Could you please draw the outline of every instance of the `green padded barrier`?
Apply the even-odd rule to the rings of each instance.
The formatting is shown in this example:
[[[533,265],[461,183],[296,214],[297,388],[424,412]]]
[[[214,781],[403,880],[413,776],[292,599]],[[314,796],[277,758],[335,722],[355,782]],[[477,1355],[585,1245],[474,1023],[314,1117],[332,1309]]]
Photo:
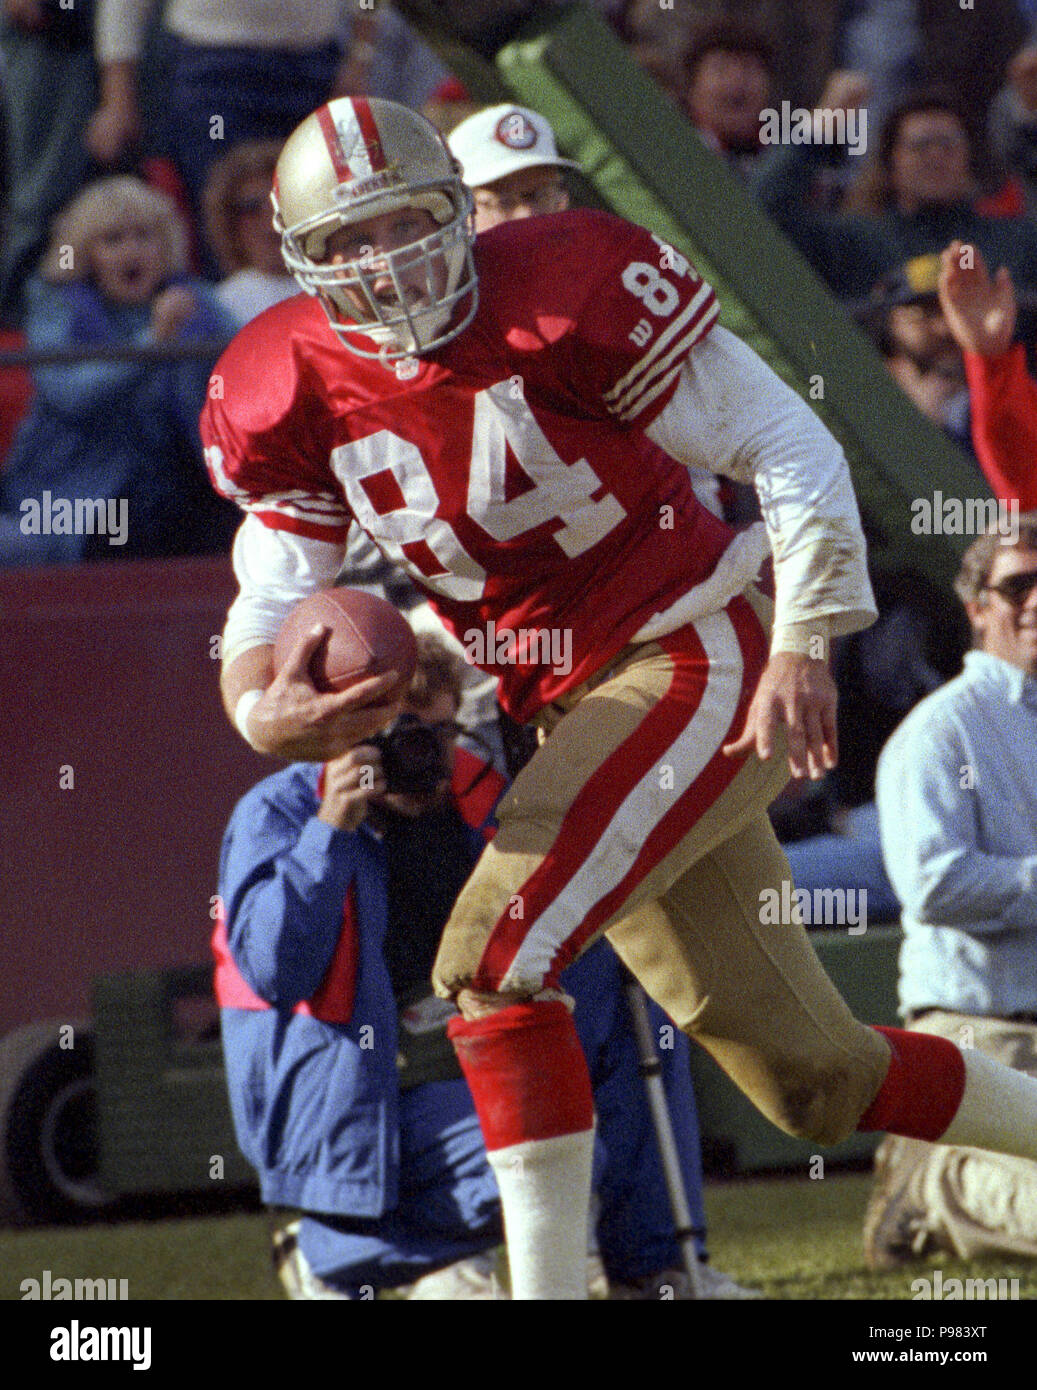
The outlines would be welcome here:
[[[219,1037],[207,1023],[216,1019],[211,965],[157,972],[139,972],[99,977],[94,983],[95,1072],[98,1101],[101,1187],[114,1194],[186,1192],[206,1192],[255,1184],[255,1174],[238,1151],[232,1125]],[[180,1011],[191,1009],[191,1026],[185,1029]],[[213,1159],[222,1159],[222,1176],[212,1176],[220,1171]]]
[[[909,403],[887,374],[869,341],[850,321],[802,257],[762,213],[743,186],[701,142],[687,120],[638,67],[605,22],[584,6],[540,9],[538,20],[495,54],[502,85],[493,82],[485,58],[460,41],[450,6],[431,6],[427,0],[402,0],[398,8],[432,40],[481,101],[513,99],[540,110],[553,124],[564,152],[578,161],[592,186],[612,210],[645,226],[688,255],[718,290],[724,323],[753,346],[821,414],[847,451],[860,505],[871,533],[873,558],[878,565],[911,564],[944,582],[953,577],[966,537],[915,535],[911,530],[911,502],[940,490],[947,499],[990,495],[985,483],[967,457]]]
[[[254,1174],[237,1149],[227,1097],[220,1041],[204,1026],[199,1037],[197,1012],[186,1032],[178,1011],[183,1004],[203,1006],[202,1024],[213,1009],[210,965],[100,977],[94,985],[95,1074],[98,1099],[102,1187],[113,1194],[187,1192],[212,1192],[216,1186],[254,1186]],[[808,1172],[818,1146],[788,1138],[764,1119],[700,1048],[692,1048],[692,1066],[706,1169],[725,1174],[787,1168]],[[811,939],[825,968],[857,1017],[869,1023],[896,1024],[897,960],[901,935],[898,926],[875,926],[859,937],[837,930],[812,932]],[[878,1136],[857,1135],[824,1152],[825,1164],[866,1160],[874,1150]],[[214,1155],[223,1159],[223,1179],[210,1177]]]

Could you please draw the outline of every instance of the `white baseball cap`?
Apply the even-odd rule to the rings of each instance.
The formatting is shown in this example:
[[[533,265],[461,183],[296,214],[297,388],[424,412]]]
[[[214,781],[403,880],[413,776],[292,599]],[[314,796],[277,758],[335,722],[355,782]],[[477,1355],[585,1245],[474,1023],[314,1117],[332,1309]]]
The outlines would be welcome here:
[[[502,104],[479,111],[462,122],[448,136],[447,143],[452,153],[462,166],[464,180],[470,187],[480,188],[519,170],[546,165],[576,168],[577,164],[558,155],[553,131],[545,118],[530,109],[508,104]]]

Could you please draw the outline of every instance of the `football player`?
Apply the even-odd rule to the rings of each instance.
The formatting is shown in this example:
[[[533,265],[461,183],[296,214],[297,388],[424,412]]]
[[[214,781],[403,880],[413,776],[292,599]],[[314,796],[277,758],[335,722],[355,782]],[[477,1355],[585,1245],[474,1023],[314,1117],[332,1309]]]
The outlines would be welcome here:
[[[789,774],[818,777],[837,760],[834,687],[827,667],[828,641],[874,620],[857,508],[840,448],[805,404],[716,320],[715,296],[683,256],[642,229],[603,212],[571,211],[512,221],[474,239],[471,198],[443,141],[423,118],[392,102],[343,97],[317,110],[286,141],[272,192],[286,262],[310,297],[288,300],[249,323],[218,363],[201,425],[214,484],[247,512],[233,549],[240,592],[227,617],[222,688],[228,713],[253,747],[286,759],[328,760],[393,718],[390,672],[340,694],[317,694],[305,673],[318,628],[274,678],[270,645],[292,602],[335,578],[351,519],[422,587],[475,662],[500,678],[501,704],[519,721],[536,720],[544,742],[499,806],[499,834],[483,854],[446,927],[433,975],[437,991],[460,1005],[452,1033],[500,1186],[516,1298],[581,1298],[593,1120],[589,1081],[558,974],[601,931],[673,1019],[703,1044],[772,1122],[815,1143],[833,1143],[859,1127],[1037,1157],[1037,1083],[941,1038],[858,1024],[822,971],[797,918],[775,924],[762,909],[789,874],[764,810]],[[764,521],[735,534],[694,499],[686,467],[695,463],[755,485]],[[776,610],[753,585],[769,543],[775,558]]]

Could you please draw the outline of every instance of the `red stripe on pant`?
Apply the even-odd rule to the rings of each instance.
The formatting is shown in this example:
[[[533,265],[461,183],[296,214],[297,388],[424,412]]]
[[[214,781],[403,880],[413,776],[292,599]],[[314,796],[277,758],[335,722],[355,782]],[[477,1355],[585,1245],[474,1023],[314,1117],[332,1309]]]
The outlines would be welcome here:
[[[618,806],[664,754],[697,710],[705,688],[706,654],[694,629],[690,629],[692,651],[683,653],[684,661],[675,664],[669,687],[629,738],[621,742],[583,785],[562,820],[558,834],[543,861],[519,890],[524,915],[516,920],[505,911],[494,926],[473,981],[473,988],[492,991],[506,972],[534,923],[566,887],[604,836]]]
[[[512,1005],[479,1020],[451,1019],[447,1030],[471,1092],[487,1149],[493,1151],[526,1141],[540,1140],[591,1129],[594,1120],[593,1099],[586,1061],[567,1006],[559,1000]]]
[[[645,875],[668,855],[730,784],[745,762],[745,757],[729,758],[720,750],[740,732],[757,679],[767,656],[764,631],[750,605],[741,598],[733,602],[744,605],[749,614],[732,614],[749,680],[744,679],[737,708],[717,751],[684,793],[646,836],[645,843],[624,879],[598,904],[578,936],[585,940],[637,885]]]
[[[605,761],[582,788],[563,819],[558,836],[542,862],[519,891],[524,917],[515,921],[507,908],[496,924],[484,950],[471,987],[488,992],[496,989],[542,913],[560,896],[602,838],[622,801],[666,753],[697,713],[708,681],[708,664],[704,648],[693,626],[658,641],[674,662],[670,686],[631,735]],[[766,661],[766,635],[750,603],[739,596],[726,607],[739,642],[743,663],[742,687],[736,709],[712,759],[669,811],[646,834],[645,842],[622,881],[593,905],[557,953],[543,985],[554,986],[561,971],[642,880],[673,849],[724,790],[744,764],[744,758],[726,758],[719,749],[740,729],[760,671]]]

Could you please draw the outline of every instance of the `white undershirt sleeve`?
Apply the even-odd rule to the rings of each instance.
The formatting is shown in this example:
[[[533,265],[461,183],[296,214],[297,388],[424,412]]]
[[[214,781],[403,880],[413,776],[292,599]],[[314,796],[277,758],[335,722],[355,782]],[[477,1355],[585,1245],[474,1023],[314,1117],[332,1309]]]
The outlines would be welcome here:
[[[223,637],[223,662],[228,664],[248,649],[273,642],[287,614],[297,601],[318,589],[332,587],[340,568],[345,551],[344,544],[321,541],[266,526],[256,515],[246,516],[236,535],[232,554],[233,568],[239,584],[239,593],[229,609]]]
[[[687,356],[675,393],[645,434],[678,461],[725,475],[755,487],[774,557],[776,604],[773,650],[805,650],[811,635],[836,636],[866,627],[878,616],[866,567],[866,548],[846,460],[837,441],[808,407],[744,342],[718,325]]]

